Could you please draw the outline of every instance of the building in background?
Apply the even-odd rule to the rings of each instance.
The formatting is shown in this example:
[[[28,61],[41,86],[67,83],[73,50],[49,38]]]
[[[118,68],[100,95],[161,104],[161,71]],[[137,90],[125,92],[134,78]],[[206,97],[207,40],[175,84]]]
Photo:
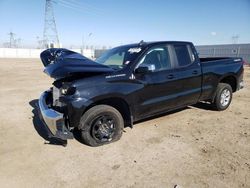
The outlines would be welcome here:
[[[241,57],[249,63],[250,63],[250,44],[227,44],[223,45],[206,45],[196,46],[196,48],[198,52],[200,57]]]

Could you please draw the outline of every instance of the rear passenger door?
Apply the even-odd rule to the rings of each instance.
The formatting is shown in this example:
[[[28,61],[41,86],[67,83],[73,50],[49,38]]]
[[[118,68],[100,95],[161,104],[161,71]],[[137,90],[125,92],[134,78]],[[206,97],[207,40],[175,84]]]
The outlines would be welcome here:
[[[197,103],[201,93],[202,77],[201,69],[199,59],[196,59],[197,56],[193,53],[195,50],[193,46],[193,45],[185,43],[179,43],[181,44],[176,44],[172,45],[173,53],[175,57],[175,68],[174,77],[177,79],[180,91],[178,94],[178,99],[176,105],[177,106],[183,106],[192,104]]]

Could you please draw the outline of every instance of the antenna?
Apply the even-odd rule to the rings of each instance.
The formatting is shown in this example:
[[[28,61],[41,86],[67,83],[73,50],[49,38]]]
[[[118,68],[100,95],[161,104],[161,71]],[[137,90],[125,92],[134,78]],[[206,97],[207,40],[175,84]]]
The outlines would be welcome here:
[[[45,48],[50,48],[57,47],[61,46],[59,44],[59,39],[57,31],[56,24],[54,16],[53,6],[52,3],[54,1],[50,0],[46,0],[45,11],[45,20],[44,25],[43,40],[43,44]]]
[[[139,42],[139,46],[141,46],[145,44],[144,40],[142,40]]]

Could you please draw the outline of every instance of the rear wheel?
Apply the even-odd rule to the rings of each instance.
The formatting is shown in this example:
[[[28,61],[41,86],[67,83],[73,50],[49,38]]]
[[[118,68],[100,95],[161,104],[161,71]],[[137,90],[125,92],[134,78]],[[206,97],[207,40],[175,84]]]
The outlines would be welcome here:
[[[121,138],[124,126],[124,122],[122,117],[119,111],[112,107],[108,105],[98,105],[91,108],[82,116],[80,124],[81,129],[80,129],[82,142],[88,145],[93,146],[98,146],[110,143],[118,140]]]
[[[231,102],[232,98],[232,89],[230,85],[225,83],[219,83],[217,89],[215,98],[214,102],[215,108],[219,111],[220,111],[224,110],[228,108]]]

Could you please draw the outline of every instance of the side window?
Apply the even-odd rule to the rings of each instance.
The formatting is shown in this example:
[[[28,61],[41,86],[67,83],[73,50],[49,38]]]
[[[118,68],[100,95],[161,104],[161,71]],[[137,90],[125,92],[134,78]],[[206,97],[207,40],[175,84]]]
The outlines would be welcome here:
[[[141,66],[151,66],[152,69],[152,66],[154,71],[158,71],[162,70],[169,69],[171,68],[171,64],[170,60],[169,51],[167,46],[160,46],[152,48],[144,55],[144,56],[139,63],[140,68]]]
[[[175,46],[174,44],[174,49],[177,57],[178,65],[181,67],[186,66],[194,62],[195,58],[194,60],[194,54],[193,56],[192,50],[190,46],[191,45],[181,44],[176,44]]]

